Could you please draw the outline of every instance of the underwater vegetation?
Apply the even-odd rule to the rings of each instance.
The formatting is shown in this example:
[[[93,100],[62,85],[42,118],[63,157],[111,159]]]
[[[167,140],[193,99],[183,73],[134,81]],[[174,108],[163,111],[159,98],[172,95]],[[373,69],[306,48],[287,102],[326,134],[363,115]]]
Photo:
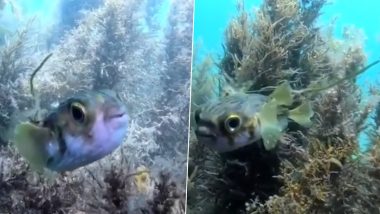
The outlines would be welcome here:
[[[327,1],[323,0],[310,1],[304,0],[264,0],[260,8],[251,12],[246,11],[243,0],[237,3],[238,15],[230,21],[225,31],[224,52],[220,60],[209,56],[193,66],[191,124],[188,194],[188,213],[380,213],[379,206],[378,148],[379,138],[379,99],[376,86],[369,102],[361,99],[361,91],[355,84],[355,76],[369,63],[363,48],[363,38],[359,31],[347,27],[341,40],[332,36],[333,24],[319,27],[316,23]],[[275,89],[280,87],[286,81],[293,91],[315,91],[303,98],[294,92],[294,102],[289,105],[292,109],[300,105],[306,100],[310,103],[313,114],[309,114],[312,124],[305,127],[293,120],[289,122],[273,149],[267,149],[263,140],[247,136],[255,136],[256,127],[252,116],[248,116],[261,106],[264,111],[267,107],[258,98],[250,100],[249,96],[266,97],[274,97]],[[358,135],[364,131],[370,137],[370,145],[367,151],[359,151]],[[221,142],[236,147],[225,150],[217,147]],[[372,119],[374,123],[367,123],[367,119]],[[214,142],[209,139],[220,139]],[[247,132],[240,131],[248,128]]]
[[[1,48],[0,86],[2,91],[0,99],[0,135],[1,139],[0,154],[0,212],[11,213],[184,213],[185,205],[188,110],[190,91],[190,80],[193,1],[177,0],[169,2],[169,10],[165,18],[165,25],[150,17],[158,15],[166,1],[106,0],[95,9],[86,12],[76,26],[65,33],[59,42],[48,50],[41,48],[34,38],[39,36],[32,22],[8,40]],[[30,92],[29,82],[31,74],[44,57],[50,53],[54,53],[34,77],[34,88],[39,100],[39,110],[42,115],[80,91],[110,89],[119,93],[119,98],[126,106],[129,119],[128,132],[121,146],[109,155],[93,163],[71,171],[61,173],[52,178],[37,173],[17,151],[13,143],[12,134],[15,126],[34,114],[35,106],[34,98]]]
[[[87,11],[93,10],[101,6],[102,0],[94,0],[90,1],[86,0],[66,0],[64,1],[59,1],[59,11],[57,11],[59,14],[59,19],[56,24],[52,33],[51,38],[47,39],[48,45],[53,45],[54,43],[58,43],[64,34],[64,32],[69,30],[77,26],[79,21],[85,16]]]

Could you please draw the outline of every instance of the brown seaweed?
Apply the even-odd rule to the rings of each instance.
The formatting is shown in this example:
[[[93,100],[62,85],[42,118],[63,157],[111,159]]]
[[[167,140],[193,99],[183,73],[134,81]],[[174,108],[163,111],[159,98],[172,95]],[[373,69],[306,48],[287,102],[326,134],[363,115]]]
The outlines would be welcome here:
[[[196,137],[192,134],[190,144],[189,174],[192,178],[189,184],[191,196],[188,205],[188,213],[219,213],[223,210],[231,213],[379,213],[379,194],[378,146],[379,138],[378,128],[372,127],[368,132],[372,146],[365,154],[359,148],[358,134],[369,128],[367,121],[371,114],[373,106],[360,100],[361,91],[355,84],[355,77],[338,85],[311,97],[315,114],[311,129],[306,129],[290,123],[286,134],[287,138],[274,153],[269,154],[272,160],[266,159],[265,151],[253,146],[241,148],[232,155],[222,156],[205,148],[197,142]],[[231,20],[225,31],[224,56],[217,63],[224,89],[233,86],[237,90],[268,94],[283,80],[289,80],[293,89],[302,90],[312,84],[329,79],[338,79],[352,75],[365,67],[366,57],[360,37],[352,30],[347,30],[343,40],[337,40],[331,33],[332,27],[322,27],[315,25],[322,8],[328,3],[323,0],[312,1],[296,0],[265,0],[255,13],[250,13],[245,10],[243,1],[238,4],[238,15]],[[250,176],[264,174],[270,172],[264,183]],[[268,190],[263,192],[255,186],[269,185]],[[202,93],[192,93],[193,100],[198,100]],[[378,122],[378,116],[373,119]],[[248,183],[241,180],[247,179]]]

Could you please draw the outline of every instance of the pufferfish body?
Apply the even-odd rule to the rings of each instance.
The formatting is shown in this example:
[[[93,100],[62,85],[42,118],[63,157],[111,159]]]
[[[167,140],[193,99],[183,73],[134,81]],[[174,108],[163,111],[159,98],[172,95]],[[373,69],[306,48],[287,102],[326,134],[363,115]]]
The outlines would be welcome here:
[[[85,91],[69,98],[62,102],[42,120],[38,123],[32,122],[25,122],[16,126],[14,136],[14,143],[18,151],[31,165],[34,169],[39,170],[47,169],[58,172],[70,171],[89,164],[98,160],[113,152],[117,148],[121,145],[126,134],[128,125],[128,120],[127,109],[115,92],[108,90],[102,90],[100,91]]]
[[[199,142],[220,153],[233,151],[259,141],[263,139],[263,144],[266,150],[273,150],[277,145],[289,123],[290,119],[301,125],[306,127],[311,124],[311,119],[314,114],[310,103],[307,99],[300,105],[293,109],[288,108],[294,102],[289,82],[285,82],[277,87],[271,95],[267,96],[259,94],[253,94],[239,93],[223,97],[218,100],[206,103],[196,110],[194,116],[196,124],[195,133]]]
[[[268,97],[260,94],[250,94],[239,92],[223,97],[216,101],[207,102],[196,110],[194,116],[196,127],[195,133],[199,142],[220,153],[233,151],[256,142],[261,139],[266,150],[272,150],[276,148],[283,135],[289,121],[293,121],[306,128],[312,125],[312,118],[314,114],[311,103],[311,98],[321,92],[325,91],[341,84],[347,80],[351,80],[368,70],[370,68],[380,63],[380,60],[376,60],[368,65],[342,78],[333,79],[331,78],[322,78],[316,81],[312,81],[308,87],[300,90],[294,90],[290,87],[290,83],[286,80],[274,89],[274,90]],[[296,103],[294,97],[301,101],[300,105],[291,109]]]

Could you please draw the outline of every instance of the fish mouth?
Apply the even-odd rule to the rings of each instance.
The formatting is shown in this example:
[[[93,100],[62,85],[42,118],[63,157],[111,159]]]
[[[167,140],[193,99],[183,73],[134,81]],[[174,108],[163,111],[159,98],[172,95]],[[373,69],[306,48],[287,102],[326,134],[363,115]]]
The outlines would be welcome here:
[[[199,137],[208,138],[215,139],[217,138],[216,134],[212,132],[209,128],[205,127],[199,127],[195,130],[195,134]]]
[[[126,112],[122,111],[124,112],[116,113],[109,115],[109,118],[112,118],[110,119],[115,118],[120,118],[124,116],[125,114],[126,116]]]
[[[109,113],[106,117],[106,120],[111,121],[116,121],[114,122],[118,121],[123,123],[127,121],[128,119],[128,115],[126,111],[121,111],[119,112],[114,112],[110,114]]]
[[[109,119],[113,119],[122,118],[127,115],[127,109],[123,106],[115,106],[113,107],[108,109],[106,113],[106,117]]]

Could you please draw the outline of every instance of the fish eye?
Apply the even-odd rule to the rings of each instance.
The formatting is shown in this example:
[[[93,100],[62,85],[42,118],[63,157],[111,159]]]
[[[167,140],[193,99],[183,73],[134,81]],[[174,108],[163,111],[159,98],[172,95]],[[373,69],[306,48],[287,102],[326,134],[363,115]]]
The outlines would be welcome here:
[[[86,118],[86,113],[85,108],[81,103],[75,102],[71,104],[70,110],[72,118],[77,122],[81,123],[85,123],[84,122]]]
[[[237,131],[238,131],[241,126],[241,119],[238,115],[232,114],[227,117],[224,124],[225,128],[229,133],[233,133]]]

